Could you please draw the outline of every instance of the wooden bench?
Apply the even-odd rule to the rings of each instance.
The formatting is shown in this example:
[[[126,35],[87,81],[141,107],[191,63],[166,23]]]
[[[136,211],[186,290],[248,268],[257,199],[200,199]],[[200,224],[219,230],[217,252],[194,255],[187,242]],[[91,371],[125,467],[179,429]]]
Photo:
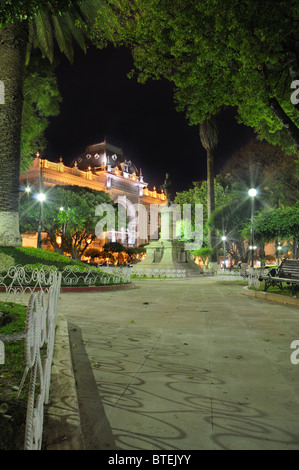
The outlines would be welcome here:
[[[273,268],[266,274],[261,275],[259,278],[260,281],[265,281],[265,285],[264,290],[265,291],[271,286],[277,285],[281,290],[283,289],[282,282],[286,283],[292,286],[292,296],[295,296],[296,289],[299,287],[299,260],[284,259],[278,268]]]

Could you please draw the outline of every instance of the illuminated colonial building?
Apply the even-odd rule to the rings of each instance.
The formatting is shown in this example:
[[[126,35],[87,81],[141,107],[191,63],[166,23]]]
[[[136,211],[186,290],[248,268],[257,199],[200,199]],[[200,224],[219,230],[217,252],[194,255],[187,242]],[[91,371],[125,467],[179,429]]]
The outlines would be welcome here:
[[[148,184],[144,180],[141,170],[137,169],[133,162],[125,157],[121,149],[104,141],[104,142],[88,146],[85,152],[74,159],[70,166],[64,165],[62,158],[56,163],[36,157],[32,166],[26,174],[21,176],[20,181],[21,185],[39,185],[40,181],[44,187],[59,185],[73,185],[87,187],[99,191],[103,191],[109,194],[114,202],[120,201],[126,208],[129,219],[136,219],[134,235],[123,227],[117,232],[110,232],[110,241],[121,241],[124,245],[135,246],[147,242],[149,237],[149,228],[147,237],[140,238],[138,224],[139,213],[135,209],[139,203],[146,209],[146,216],[149,221],[150,205],[162,206],[166,204],[166,195],[162,192],[157,192],[155,186],[152,191],[148,189]],[[29,242],[28,237],[23,239],[23,245],[34,245],[33,241]]]

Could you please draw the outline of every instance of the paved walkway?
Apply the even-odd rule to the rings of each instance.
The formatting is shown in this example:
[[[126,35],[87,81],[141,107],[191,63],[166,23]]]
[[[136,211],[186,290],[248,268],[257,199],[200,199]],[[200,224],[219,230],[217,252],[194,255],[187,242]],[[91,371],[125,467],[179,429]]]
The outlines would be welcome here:
[[[67,318],[75,373],[82,428],[86,449],[135,450],[256,449],[299,449],[299,366],[291,363],[291,342],[299,337],[299,307],[278,304],[244,296],[240,286],[217,283],[211,278],[194,278],[189,280],[137,281],[133,290],[82,294],[70,293],[60,294],[59,311]]]

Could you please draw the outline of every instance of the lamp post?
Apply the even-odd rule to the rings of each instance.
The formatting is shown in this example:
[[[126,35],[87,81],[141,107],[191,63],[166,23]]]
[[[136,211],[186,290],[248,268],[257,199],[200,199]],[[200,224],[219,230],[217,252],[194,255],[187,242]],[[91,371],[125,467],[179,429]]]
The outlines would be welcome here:
[[[36,156],[39,160],[39,193],[37,196],[37,198],[40,204],[39,218],[38,231],[37,244],[37,248],[41,248],[41,235],[42,215],[42,204],[45,199],[45,195],[42,192],[42,162],[40,156],[40,154],[37,150],[36,155]]]
[[[42,219],[42,203],[45,201],[46,197],[44,193],[40,192],[37,196],[37,198],[40,204],[39,221],[38,228],[37,247],[37,248],[41,248],[41,237]]]
[[[282,247],[280,244],[280,243],[279,241],[277,248],[277,253],[278,257],[277,255],[278,261],[278,266],[280,263],[280,258]]]
[[[66,233],[67,222],[66,221],[64,221],[68,219],[64,219],[63,226],[62,224],[61,239],[61,247],[60,245],[61,254],[63,254],[64,247],[65,243]],[[59,209],[60,212],[65,212],[65,210],[63,206],[62,205]],[[68,207],[67,211],[69,209]]]
[[[224,270],[226,267],[226,243],[225,243],[227,238],[224,234],[221,238],[222,238],[223,244],[224,261]]]
[[[251,198],[251,248],[251,265],[253,269],[254,267],[254,248],[255,250],[254,243],[254,224],[253,220],[254,216],[254,198],[257,194],[257,192],[255,188],[251,188],[250,190],[249,188],[248,194]]]

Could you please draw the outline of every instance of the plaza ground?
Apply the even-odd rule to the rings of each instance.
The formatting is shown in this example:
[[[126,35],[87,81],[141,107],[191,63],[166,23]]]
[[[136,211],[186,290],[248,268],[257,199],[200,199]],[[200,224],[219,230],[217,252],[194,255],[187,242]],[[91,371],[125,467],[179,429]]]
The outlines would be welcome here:
[[[299,449],[299,366],[291,363],[291,342],[299,338],[298,307],[275,303],[243,295],[243,286],[221,283],[212,278],[199,277],[179,280],[141,280],[135,282],[136,288],[126,291],[83,293],[61,293],[59,303],[59,323],[56,355],[53,368],[52,398],[46,431],[46,445],[48,449],[159,450],[264,449]],[[74,373],[74,386],[64,384],[71,379],[67,330]]]

